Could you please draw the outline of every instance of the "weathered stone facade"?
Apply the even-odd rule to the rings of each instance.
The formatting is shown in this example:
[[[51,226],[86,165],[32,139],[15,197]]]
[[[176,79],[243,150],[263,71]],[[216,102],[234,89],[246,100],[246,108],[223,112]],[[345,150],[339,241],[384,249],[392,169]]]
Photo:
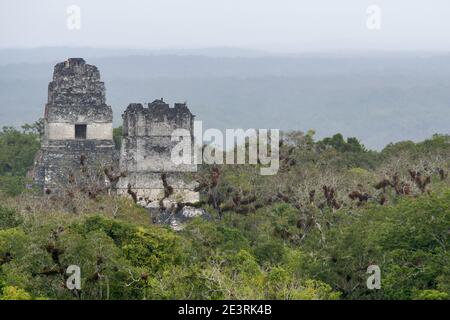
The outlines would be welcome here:
[[[53,78],[48,87],[48,101],[45,107],[44,126],[44,131],[41,150],[37,156],[34,171],[34,178],[36,183],[45,190],[58,189],[67,182],[69,178],[73,178],[74,173],[81,166],[88,168],[93,168],[108,165],[112,165],[114,156],[114,147],[112,129],[113,116],[111,107],[105,103],[105,85],[100,79],[100,74],[97,67],[85,63],[84,59],[72,58],[55,66]]]
[[[171,141],[172,132],[177,129],[185,129],[192,142],[194,117],[185,104],[178,103],[172,108],[162,100],[156,100],[146,108],[139,104],[130,104],[123,115],[123,127],[122,148],[119,155],[115,150],[113,139],[112,108],[105,103],[105,87],[97,67],[87,64],[81,58],[73,58],[54,66],[53,81],[49,83],[48,101],[45,107],[44,130],[41,149],[36,158],[35,166],[32,174],[36,183],[45,191],[58,190],[76,177],[76,172],[97,169],[101,177],[103,168],[113,166],[113,171],[120,173],[120,180],[113,182],[119,194],[128,195],[133,194],[140,203],[147,206],[161,206],[160,199],[170,203],[177,202],[197,202],[199,195],[194,190],[196,184],[188,181],[187,173],[196,171],[196,164],[174,164],[171,160],[171,151],[176,142]],[[109,184],[105,176],[104,183]]]
[[[157,203],[156,201],[166,197],[162,175],[166,178],[166,183],[174,191],[166,201],[173,201],[194,202],[198,201],[198,193],[194,192],[195,184],[188,181],[187,172],[195,172],[198,167],[194,164],[176,164],[171,161],[171,152],[176,142],[171,141],[172,132],[177,129],[185,129],[189,138],[192,142],[194,117],[184,103],[178,103],[172,108],[161,99],[148,104],[147,109],[141,104],[130,104],[123,115],[123,135],[120,159],[120,170],[127,173],[125,177],[121,178],[118,185],[118,192],[122,194],[127,193],[130,188],[138,197],[148,203]]]

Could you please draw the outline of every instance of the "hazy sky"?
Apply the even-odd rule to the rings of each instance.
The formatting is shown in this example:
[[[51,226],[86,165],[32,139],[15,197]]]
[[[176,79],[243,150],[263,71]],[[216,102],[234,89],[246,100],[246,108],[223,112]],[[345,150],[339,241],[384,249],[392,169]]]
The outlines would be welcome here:
[[[401,50],[450,50],[450,0],[307,0],[120,0],[38,0],[0,0],[0,47],[82,46],[133,48],[189,48],[231,46],[279,51],[298,51]],[[366,10],[371,5],[377,5],[381,10],[381,30],[369,30],[366,25],[368,17]],[[71,31],[67,26],[68,15],[66,11],[69,5],[77,5],[81,11],[81,29]]]

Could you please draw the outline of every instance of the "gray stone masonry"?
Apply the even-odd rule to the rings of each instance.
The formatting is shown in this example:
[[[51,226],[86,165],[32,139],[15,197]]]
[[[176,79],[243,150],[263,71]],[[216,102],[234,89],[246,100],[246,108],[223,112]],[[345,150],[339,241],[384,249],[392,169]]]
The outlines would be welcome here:
[[[100,73],[96,66],[86,64],[82,58],[71,58],[66,61],[57,64],[54,69],[53,78],[48,87],[48,100],[45,107],[44,130],[41,149],[36,157],[35,165],[31,173],[36,183],[47,193],[61,189],[74,179],[82,181],[85,177],[79,177],[80,173],[98,173],[104,184],[109,184],[103,173],[103,168],[110,167],[123,174],[116,184],[118,193],[128,196],[130,192],[134,192],[140,201],[151,207],[157,206],[160,200],[175,202],[197,202],[199,196],[189,174],[197,170],[197,166],[193,164],[176,165],[171,160],[171,151],[176,142],[171,141],[172,132],[177,129],[186,129],[187,138],[192,138],[194,117],[185,103],[178,103],[172,108],[162,100],[156,100],[145,107],[141,104],[130,104],[123,115],[123,129],[122,148],[119,155],[114,148],[112,123],[113,117],[112,108],[105,102],[105,85],[100,79]],[[167,189],[173,191],[167,196]]]
[[[174,164],[171,160],[171,150],[177,142],[171,141],[172,132],[177,129],[186,129],[188,139],[192,141],[194,117],[185,103],[178,103],[172,108],[161,99],[148,104],[147,109],[141,104],[130,104],[123,115],[123,135],[120,159],[120,170],[127,173],[126,177],[120,179],[118,186],[120,193],[127,193],[129,185],[132,191],[137,193],[138,197],[149,202],[156,201],[164,197],[164,188],[161,176],[163,172],[167,178],[167,183],[175,190],[170,198],[174,201],[193,202],[198,201],[198,193],[193,191],[196,184],[189,180],[189,172],[195,172],[198,167],[194,164]]]
[[[53,78],[48,87],[48,101],[45,107],[44,124],[44,130],[41,149],[36,158],[33,174],[35,182],[47,192],[60,189],[65,186],[69,178],[78,178],[80,167],[84,168],[84,172],[88,170],[101,172],[101,167],[113,165],[114,147],[112,132],[112,122],[113,116],[111,107],[105,104],[105,88],[104,83],[100,81],[100,74],[96,66],[86,64],[82,58],[72,58],[57,64],[54,69]],[[76,137],[76,126],[84,127],[82,137]]]

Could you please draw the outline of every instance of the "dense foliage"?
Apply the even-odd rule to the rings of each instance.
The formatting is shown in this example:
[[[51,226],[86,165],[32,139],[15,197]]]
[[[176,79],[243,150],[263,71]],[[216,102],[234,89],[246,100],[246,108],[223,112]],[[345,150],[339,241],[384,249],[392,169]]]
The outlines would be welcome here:
[[[0,132],[0,190],[10,195],[19,195],[24,189],[26,182],[25,176],[32,164],[36,153],[40,146],[39,137],[39,133],[41,122],[36,122],[35,124],[23,126],[21,131],[18,130],[12,127],[4,127]]]
[[[281,165],[279,173],[273,176],[261,176],[256,166],[204,166],[196,176],[202,196],[201,206],[211,214],[212,220],[193,219],[180,231],[174,231],[167,226],[154,224],[150,213],[130,200],[105,193],[93,197],[72,190],[70,195],[42,195],[31,192],[0,192],[0,299],[450,299],[450,189],[448,176],[450,149],[449,137],[437,135],[421,143],[403,142],[389,145],[380,152],[366,150],[355,138],[344,139],[340,134],[315,142],[312,133],[293,132],[285,135],[280,150]],[[32,161],[37,134],[5,128],[0,135],[2,146],[7,151],[1,159],[3,165],[2,177],[23,177]],[[77,265],[81,267],[82,290],[69,291],[66,287],[68,265]],[[368,265],[378,265],[381,270],[381,290],[369,290],[366,285]],[[20,145],[32,148],[33,152],[20,149]]]

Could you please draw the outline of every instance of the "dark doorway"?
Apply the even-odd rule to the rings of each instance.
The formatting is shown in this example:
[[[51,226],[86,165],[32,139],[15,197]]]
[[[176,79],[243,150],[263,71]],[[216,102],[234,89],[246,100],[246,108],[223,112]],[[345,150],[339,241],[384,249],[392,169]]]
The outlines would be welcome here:
[[[87,125],[83,124],[78,124],[76,125],[75,126],[75,139],[80,139],[84,140],[86,139],[87,131]]]

